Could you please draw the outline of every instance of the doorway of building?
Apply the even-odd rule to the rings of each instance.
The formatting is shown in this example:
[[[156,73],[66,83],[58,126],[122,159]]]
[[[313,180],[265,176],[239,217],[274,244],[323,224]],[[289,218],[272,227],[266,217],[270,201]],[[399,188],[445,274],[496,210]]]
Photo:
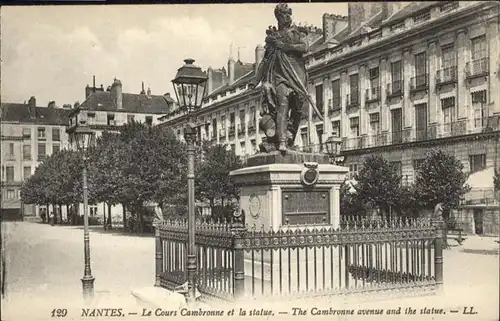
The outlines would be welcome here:
[[[482,235],[483,233],[483,216],[484,214],[482,209],[474,209],[473,215],[475,230],[475,234],[478,235]]]

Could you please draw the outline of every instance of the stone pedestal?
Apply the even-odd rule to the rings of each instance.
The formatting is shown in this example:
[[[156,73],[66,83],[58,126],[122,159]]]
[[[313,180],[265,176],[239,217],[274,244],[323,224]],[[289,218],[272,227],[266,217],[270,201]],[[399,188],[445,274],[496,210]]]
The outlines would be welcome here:
[[[340,220],[340,199],[339,190],[349,168],[329,164],[328,155],[304,153],[289,151],[286,155],[282,155],[277,152],[257,154],[247,160],[249,166],[230,173],[232,182],[240,188],[240,210],[249,231],[267,231],[292,230],[310,228],[320,228],[325,225],[338,228]],[[262,257],[260,251],[254,251],[253,261],[251,252],[245,252],[245,275],[251,279],[252,271],[254,280],[259,280],[256,290],[264,281],[269,287],[269,282],[273,283],[275,289],[279,288],[280,272],[283,287],[288,287],[288,263],[291,269],[291,274],[297,273],[297,267],[300,272],[301,288],[305,289],[307,282],[312,287],[314,283],[313,274],[315,263],[318,276],[322,274],[323,251],[318,247],[315,260],[313,248],[301,248],[297,258],[297,250],[293,249],[289,261],[288,254],[283,252],[283,267],[278,265],[278,249],[273,252],[272,268],[270,253],[265,251]],[[332,253],[328,252],[325,257],[325,262],[334,262],[334,270],[338,271],[338,254],[336,249]],[[297,275],[293,276],[293,284],[297,283]],[[314,183],[307,185],[307,181]],[[310,272],[306,275],[306,269]],[[271,272],[273,276],[271,281]]]
[[[301,228],[306,224],[323,224],[338,227],[340,212],[339,208],[340,200],[339,190],[349,168],[329,164],[327,155],[302,153],[289,151],[285,156],[275,153],[258,154],[248,159],[248,167],[230,172],[231,179],[236,186],[240,187],[240,209],[250,230],[260,231],[273,229],[277,231],[280,225],[286,225],[287,219],[291,227]],[[308,186],[304,182],[302,177],[310,178],[314,176],[314,170],[318,173],[316,182]],[[308,168],[313,171],[306,174]]]

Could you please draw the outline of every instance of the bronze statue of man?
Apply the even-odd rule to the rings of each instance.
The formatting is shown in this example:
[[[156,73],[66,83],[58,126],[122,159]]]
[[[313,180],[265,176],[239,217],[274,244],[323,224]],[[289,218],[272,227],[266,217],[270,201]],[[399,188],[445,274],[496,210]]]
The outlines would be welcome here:
[[[307,78],[304,55],[308,50],[307,29],[292,25],[292,11],[287,4],[281,3],[275,7],[274,13],[278,23],[278,28],[270,27],[266,32],[267,36],[265,40],[266,44],[264,57],[258,69],[253,85],[262,82],[263,97],[262,101],[264,109],[260,126],[266,134],[267,138],[265,145],[260,149],[267,152],[277,149],[284,154],[293,145],[300,123],[302,113],[309,101],[321,119],[321,114],[317,110],[307,92]]]

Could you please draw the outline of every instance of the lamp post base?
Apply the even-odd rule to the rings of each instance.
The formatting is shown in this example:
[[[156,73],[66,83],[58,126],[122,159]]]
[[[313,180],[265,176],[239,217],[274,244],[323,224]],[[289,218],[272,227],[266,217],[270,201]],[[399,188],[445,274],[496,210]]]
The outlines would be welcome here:
[[[84,299],[86,302],[92,299],[94,295],[94,282],[95,278],[92,276],[85,276],[81,279],[82,283],[83,295]]]

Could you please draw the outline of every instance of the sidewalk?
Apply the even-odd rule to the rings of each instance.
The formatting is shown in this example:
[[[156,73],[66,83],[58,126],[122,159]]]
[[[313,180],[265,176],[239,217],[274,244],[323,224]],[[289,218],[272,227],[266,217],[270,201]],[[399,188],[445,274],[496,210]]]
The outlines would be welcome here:
[[[466,240],[460,246],[455,240],[449,239],[448,242],[451,251],[457,251],[465,253],[475,254],[496,255],[500,255],[500,248],[499,237],[489,236],[468,235]]]

